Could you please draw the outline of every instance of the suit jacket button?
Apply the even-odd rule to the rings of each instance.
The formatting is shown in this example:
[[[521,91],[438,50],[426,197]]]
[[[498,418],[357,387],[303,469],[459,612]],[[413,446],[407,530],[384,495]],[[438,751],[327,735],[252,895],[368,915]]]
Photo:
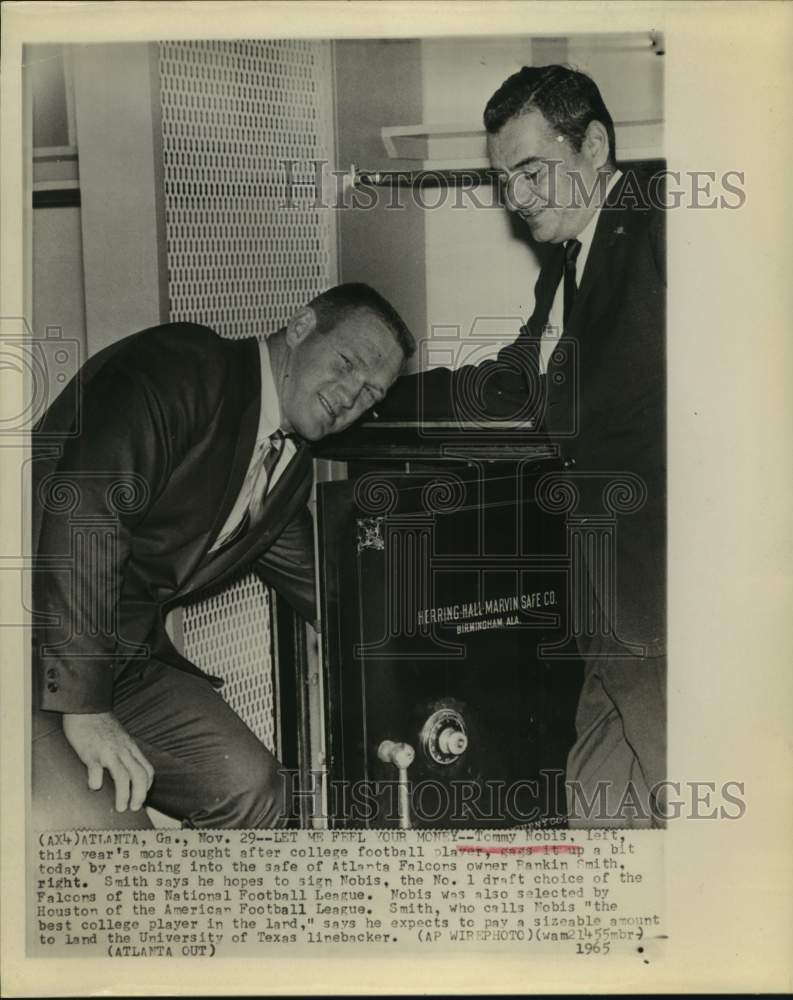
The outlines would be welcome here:
[[[56,668],[51,667],[47,669],[46,675],[49,680],[55,680],[57,676]]]
[[[58,691],[59,687],[57,683],[51,682],[47,685],[49,692],[54,693]]]

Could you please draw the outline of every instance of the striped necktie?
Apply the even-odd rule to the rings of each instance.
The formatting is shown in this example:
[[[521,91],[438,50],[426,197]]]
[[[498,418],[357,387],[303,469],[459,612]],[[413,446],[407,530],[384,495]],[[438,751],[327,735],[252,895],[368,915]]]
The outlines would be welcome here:
[[[268,490],[275,470],[283,454],[286,437],[280,429],[269,436],[269,446],[262,460],[254,481],[253,489],[249,503],[240,521],[223,542],[211,554],[215,556],[219,555],[242,539],[252,526],[254,528],[261,516]]]
[[[251,525],[255,526],[261,515],[268,490],[277,466],[284,452],[285,434],[279,429],[269,436],[270,446],[262,461],[260,471],[256,479],[251,500],[248,511],[250,518]]]

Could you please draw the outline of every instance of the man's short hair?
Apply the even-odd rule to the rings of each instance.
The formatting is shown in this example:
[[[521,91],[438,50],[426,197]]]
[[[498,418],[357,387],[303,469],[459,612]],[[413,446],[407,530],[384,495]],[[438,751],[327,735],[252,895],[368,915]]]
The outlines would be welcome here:
[[[339,324],[345,317],[358,310],[364,310],[373,314],[389,328],[402,351],[406,360],[415,353],[416,345],[414,337],[397,311],[382,295],[365,283],[344,283],[329,289],[312,300],[309,304],[317,319],[317,332],[328,333]]]
[[[497,133],[509,120],[534,110],[539,111],[553,128],[567,140],[576,152],[580,151],[589,124],[596,120],[605,127],[608,136],[610,161],[614,165],[616,157],[614,124],[595,82],[585,74],[561,65],[548,65],[539,67],[524,67],[505,81],[489,100],[484,112],[484,125],[489,134]]]

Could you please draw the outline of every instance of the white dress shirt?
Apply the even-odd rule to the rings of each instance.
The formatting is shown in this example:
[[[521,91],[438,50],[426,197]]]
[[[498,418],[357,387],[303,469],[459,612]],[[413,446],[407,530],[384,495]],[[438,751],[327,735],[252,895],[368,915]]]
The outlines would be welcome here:
[[[547,364],[563,329],[564,296],[563,291],[564,281],[560,279],[549,314],[548,322],[541,335],[540,358],[540,371],[544,374],[547,370]],[[576,238],[581,244],[576,263],[576,284],[579,289],[602,206],[602,204],[593,215],[582,232]],[[604,202],[613,187],[622,175],[622,171],[618,170],[610,177],[603,199]]]
[[[223,545],[239,525],[254,501],[256,489],[262,479],[261,472],[264,458],[271,447],[270,436],[280,428],[282,418],[266,338],[260,338],[258,342],[260,363],[261,385],[259,421],[256,440],[246,474],[239,495],[222,529],[210,550],[211,553]],[[273,469],[266,486],[266,492],[270,491],[283,473],[296,452],[295,443],[289,438],[285,438],[281,457]]]

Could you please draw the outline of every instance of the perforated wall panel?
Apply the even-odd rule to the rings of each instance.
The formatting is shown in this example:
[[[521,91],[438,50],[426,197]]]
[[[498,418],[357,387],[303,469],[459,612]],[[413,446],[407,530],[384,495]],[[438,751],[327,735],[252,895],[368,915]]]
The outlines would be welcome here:
[[[274,707],[274,688],[271,625],[271,607],[269,591],[255,577],[250,575],[212,598],[185,608],[183,622],[185,655],[210,673],[224,677],[223,697],[246,722],[262,742],[276,752],[278,744]]]
[[[231,337],[267,334],[281,327],[296,308],[335,282],[331,211],[322,207],[315,183],[317,162],[329,162],[331,149],[331,79],[328,42],[279,40],[226,42],[167,42],[160,45],[163,147],[170,309],[172,320],[198,320]]]
[[[317,188],[317,163],[331,162],[332,131],[330,51],[326,42],[280,40],[220,42],[162,42],[160,52],[164,182],[170,319],[202,322],[226,337],[264,336],[282,327],[295,310],[336,281],[335,244],[331,210],[322,207]],[[223,695],[254,732],[270,749],[278,750],[268,589],[250,574],[217,597],[184,609],[184,654],[205,669],[226,679]]]

